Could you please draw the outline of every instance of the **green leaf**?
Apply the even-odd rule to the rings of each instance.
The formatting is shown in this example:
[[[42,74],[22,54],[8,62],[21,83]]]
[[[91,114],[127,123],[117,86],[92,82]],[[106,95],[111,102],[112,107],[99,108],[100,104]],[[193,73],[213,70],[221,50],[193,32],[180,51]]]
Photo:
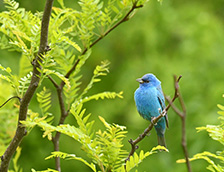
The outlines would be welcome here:
[[[31,71],[30,73],[29,73],[25,76],[21,78],[20,77],[19,84],[19,85],[18,89],[19,87],[19,93],[20,97],[23,97],[24,94],[28,88],[31,81],[31,78],[33,74]]]
[[[42,112],[42,115],[45,116],[49,115],[49,113],[47,113],[48,110],[51,106],[51,93],[49,92],[50,91],[45,88],[47,87],[43,87],[43,90],[39,93],[37,93],[37,99],[39,103],[40,108]]]
[[[30,62],[31,61],[27,59],[29,58],[25,55],[23,53],[20,59],[19,66],[20,66],[19,71],[19,76],[20,78],[25,76],[29,73],[32,72],[32,66]]]
[[[223,112],[224,110],[224,106],[220,104],[217,104],[218,108],[222,110]]]
[[[18,85],[17,76],[14,75],[10,72],[12,71],[11,68],[7,67],[8,68],[4,68],[0,63],[0,70],[4,72],[2,73],[7,73],[5,74],[0,74],[0,79],[2,79],[10,83],[12,87],[13,88],[14,88],[18,96],[19,94],[18,89]]]
[[[79,45],[73,41],[68,38],[69,37],[63,36],[62,35],[61,39],[72,46],[77,50],[80,52],[82,51]]]
[[[97,65],[93,73],[93,77],[91,79],[89,83],[83,91],[79,98],[80,99],[91,89],[94,84],[95,83],[100,81],[101,80],[97,77],[104,75],[106,75],[109,71],[108,65],[110,64],[109,61],[103,61],[102,60],[101,65]]]
[[[64,1],[62,0],[57,0],[62,8],[65,8],[64,3]]]
[[[44,69],[43,72],[44,73],[47,75],[55,75],[63,81],[66,85],[69,90],[71,86],[68,78],[67,78],[62,74],[56,71],[47,69]]]
[[[110,124],[107,123],[103,117],[99,116],[98,115],[99,118],[106,128],[111,129],[111,128]]]
[[[51,159],[52,158],[59,157],[63,159],[67,159],[70,160],[72,159],[77,160],[82,162],[86,165],[90,167],[94,172],[96,172],[96,168],[94,164],[92,163],[88,163],[87,161],[80,157],[78,157],[74,154],[69,154],[58,151],[50,153],[53,154],[45,158],[45,160]]]
[[[221,165],[216,165],[212,159],[210,157],[217,159],[221,160],[219,161],[224,161],[224,157],[222,156],[218,156],[212,153],[206,151],[202,153],[199,153],[195,155],[191,158],[188,160],[192,161],[200,159],[203,159],[207,161],[211,166],[210,165],[209,169],[213,168],[217,171],[219,172],[220,171],[224,170],[224,167],[220,166]],[[187,161],[184,159],[181,159],[177,160],[177,163],[184,163]]]
[[[4,0],[3,2],[8,5],[5,6],[10,10],[14,10],[18,9],[19,5],[20,4],[13,0]]]
[[[21,154],[21,148],[19,147],[17,147],[15,156],[14,157],[12,160],[13,162],[14,171],[17,172],[22,172],[22,170],[18,165],[18,160]]]
[[[31,169],[31,172],[59,172],[56,170],[48,168],[47,170],[37,171],[35,169]]]

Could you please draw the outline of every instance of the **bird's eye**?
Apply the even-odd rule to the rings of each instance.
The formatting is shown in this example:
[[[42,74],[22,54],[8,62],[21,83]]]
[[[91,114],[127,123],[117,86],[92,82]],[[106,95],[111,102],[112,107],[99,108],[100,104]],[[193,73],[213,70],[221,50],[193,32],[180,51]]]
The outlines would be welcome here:
[[[142,79],[144,83],[149,83],[149,80]]]

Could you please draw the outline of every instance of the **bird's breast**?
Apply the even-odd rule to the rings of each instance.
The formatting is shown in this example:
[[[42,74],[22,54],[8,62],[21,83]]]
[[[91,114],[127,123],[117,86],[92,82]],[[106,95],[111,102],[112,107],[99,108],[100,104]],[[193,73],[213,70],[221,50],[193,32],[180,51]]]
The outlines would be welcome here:
[[[151,121],[151,117],[155,117],[159,115],[159,110],[161,107],[159,103],[157,95],[157,91],[156,88],[150,88],[146,89],[138,88],[135,93],[134,97],[137,109],[141,116],[146,119]]]

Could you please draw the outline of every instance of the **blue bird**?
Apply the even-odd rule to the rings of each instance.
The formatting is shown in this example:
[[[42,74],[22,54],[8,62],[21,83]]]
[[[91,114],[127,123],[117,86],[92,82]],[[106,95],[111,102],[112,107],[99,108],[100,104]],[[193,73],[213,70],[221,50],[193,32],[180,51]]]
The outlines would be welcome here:
[[[145,119],[151,121],[153,117],[154,118],[160,115],[160,114],[165,108],[165,101],[161,86],[161,82],[157,79],[155,75],[154,75],[150,73],[149,74],[145,74],[142,78],[137,79],[137,80],[140,84],[139,88],[135,91],[134,96],[135,101],[137,109],[140,115]],[[168,118],[167,114],[159,120],[154,126],[156,130],[158,139],[158,144],[166,147],[165,136],[164,137],[166,126],[168,129]]]

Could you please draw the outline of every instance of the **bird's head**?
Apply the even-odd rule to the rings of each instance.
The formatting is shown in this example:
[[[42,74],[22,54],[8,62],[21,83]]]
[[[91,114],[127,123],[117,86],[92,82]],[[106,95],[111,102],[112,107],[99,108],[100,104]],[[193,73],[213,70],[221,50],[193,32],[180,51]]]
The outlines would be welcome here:
[[[150,73],[148,74],[146,74],[141,78],[136,79],[136,81],[137,81],[141,84],[139,85],[146,86],[157,86],[161,84],[161,83],[156,77],[156,76]]]

